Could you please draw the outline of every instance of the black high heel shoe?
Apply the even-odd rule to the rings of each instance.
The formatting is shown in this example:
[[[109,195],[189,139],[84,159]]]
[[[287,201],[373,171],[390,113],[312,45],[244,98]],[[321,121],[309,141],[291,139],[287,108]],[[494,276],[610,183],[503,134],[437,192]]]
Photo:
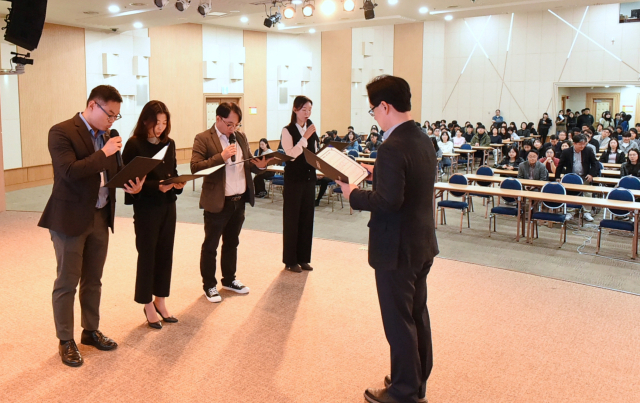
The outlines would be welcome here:
[[[173,316],[167,317],[165,318],[154,303],[153,304],[155,309],[158,314],[162,317],[163,321],[167,322],[168,323],[177,323],[178,321],[178,319]]]
[[[149,327],[156,329],[162,329],[162,325],[161,321],[153,322],[149,322],[146,312],[146,310],[143,306],[143,311],[147,320]]]

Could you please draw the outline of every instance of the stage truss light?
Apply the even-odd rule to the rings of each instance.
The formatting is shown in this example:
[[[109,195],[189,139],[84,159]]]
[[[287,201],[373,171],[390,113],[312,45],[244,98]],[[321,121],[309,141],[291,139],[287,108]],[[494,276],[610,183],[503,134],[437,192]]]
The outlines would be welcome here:
[[[187,9],[188,9],[191,3],[191,0],[177,0],[175,6],[178,11],[183,12]]]
[[[353,0],[344,0],[343,3],[343,10],[348,12],[356,10],[355,9],[355,1]]]
[[[307,0],[306,4],[303,5],[302,12],[304,17],[312,17],[315,10],[314,2],[312,1]]]
[[[285,19],[290,19],[294,17],[296,12],[295,8],[291,5],[288,5],[283,11],[283,15]]]

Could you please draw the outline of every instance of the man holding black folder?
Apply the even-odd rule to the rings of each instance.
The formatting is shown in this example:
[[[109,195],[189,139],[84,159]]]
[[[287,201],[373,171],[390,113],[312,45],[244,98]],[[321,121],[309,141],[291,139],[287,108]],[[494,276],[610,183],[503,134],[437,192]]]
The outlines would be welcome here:
[[[354,210],[370,211],[369,232],[369,264],[374,268],[379,301],[385,333],[390,346],[391,364],[391,375],[385,377],[385,389],[366,389],[364,398],[369,402],[426,402],[426,383],[432,368],[432,350],[430,321],[426,303],[427,299],[426,279],[438,250],[433,215],[433,196],[436,168],[436,155],[432,142],[415,124],[411,116],[411,95],[408,83],[402,78],[391,76],[379,76],[371,81],[367,86],[372,115],[384,131],[384,143],[379,147],[375,167],[365,166],[371,173],[373,191],[358,190],[357,186],[339,182],[343,192]]]
[[[118,344],[98,331],[102,273],[107,254],[110,227],[113,232],[116,199],[115,189],[105,187],[105,183],[120,170],[116,158],[122,146],[121,137],[110,137],[108,132],[114,122],[120,118],[121,96],[114,87],[102,85],[91,90],[85,111],[51,128],[47,139],[54,172],[54,183],[52,193],[38,225],[49,229],[56,254],[57,272],[52,298],[54,318],[57,336],[60,340],[59,353],[64,364],[74,367],[83,365],[83,359],[74,340],[74,299],[77,287],[80,282],[79,298],[81,306],[82,344],[91,345],[101,350],[114,350]],[[145,178],[125,185],[125,192],[132,194],[140,193]]]
[[[249,288],[236,279],[237,251],[241,229],[245,218],[245,205],[248,201],[253,207],[255,202],[254,189],[251,172],[259,173],[266,168],[269,160],[247,160],[252,157],[245,134],[235,130],[240,127],[242,112],[237,104],[224,102],[220,104],[216,110],[216,123],[209,129],[195,136],[190,167],[193,173],[224,164],[225,168],[204,177],[200,202],[200,208],[204,209],[204,223],[205,237],[201,251],[200,267],[205,297],[211,302],[221,302],[221,297],[217,291],[216,268],[217,249],[221,238],[223,242],[221,256],[222,285],[224,289],[243,294],[249,293]]]

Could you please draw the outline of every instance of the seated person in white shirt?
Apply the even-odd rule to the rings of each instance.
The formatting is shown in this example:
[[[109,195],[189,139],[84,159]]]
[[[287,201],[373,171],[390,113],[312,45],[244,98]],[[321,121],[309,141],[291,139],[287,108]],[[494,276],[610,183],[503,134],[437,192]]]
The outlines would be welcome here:
[[[441,134],[440,140],[436,143],[443,154],[453,153],[454,144],[449,138],[449,133],[445,132]],[[451,166],[451,158],[443,156],[439,164],[440,168]]]

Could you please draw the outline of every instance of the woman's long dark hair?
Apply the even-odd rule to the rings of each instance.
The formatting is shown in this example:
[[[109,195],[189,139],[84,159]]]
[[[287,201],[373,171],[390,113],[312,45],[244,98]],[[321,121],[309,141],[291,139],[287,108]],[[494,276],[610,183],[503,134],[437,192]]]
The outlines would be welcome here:
[[[289,122],[293,125],[297,123],[297,117],[295,111],[298,110],[302,109],[306,103],[311,103],[313,106],[313,102],[308,97],[299,95],[295,98],[293,104],[293,109],[291,117],[291,122]]]
[[[165,114],[167,119],[167,125],[164,131],[159,137],[160,143],[167,143],[171,129],[171,122],[169,110],[163,102],[155,100],[151,100],[143,108],[137,123],[133,131],[132,137],[146,140],[149,136],[149,131],[153,129],[157,123],[157,114]]]
[[[267,139],[265,138],[261,138],[259,141],[259,143],[264,142],[266,145],[267,150],[271,149],[270,145],[269,144]],[[268,151],[263,151],[261,147],[258,144],[259,154],[260,155],[261,155],[265,152],[267,152]]]

